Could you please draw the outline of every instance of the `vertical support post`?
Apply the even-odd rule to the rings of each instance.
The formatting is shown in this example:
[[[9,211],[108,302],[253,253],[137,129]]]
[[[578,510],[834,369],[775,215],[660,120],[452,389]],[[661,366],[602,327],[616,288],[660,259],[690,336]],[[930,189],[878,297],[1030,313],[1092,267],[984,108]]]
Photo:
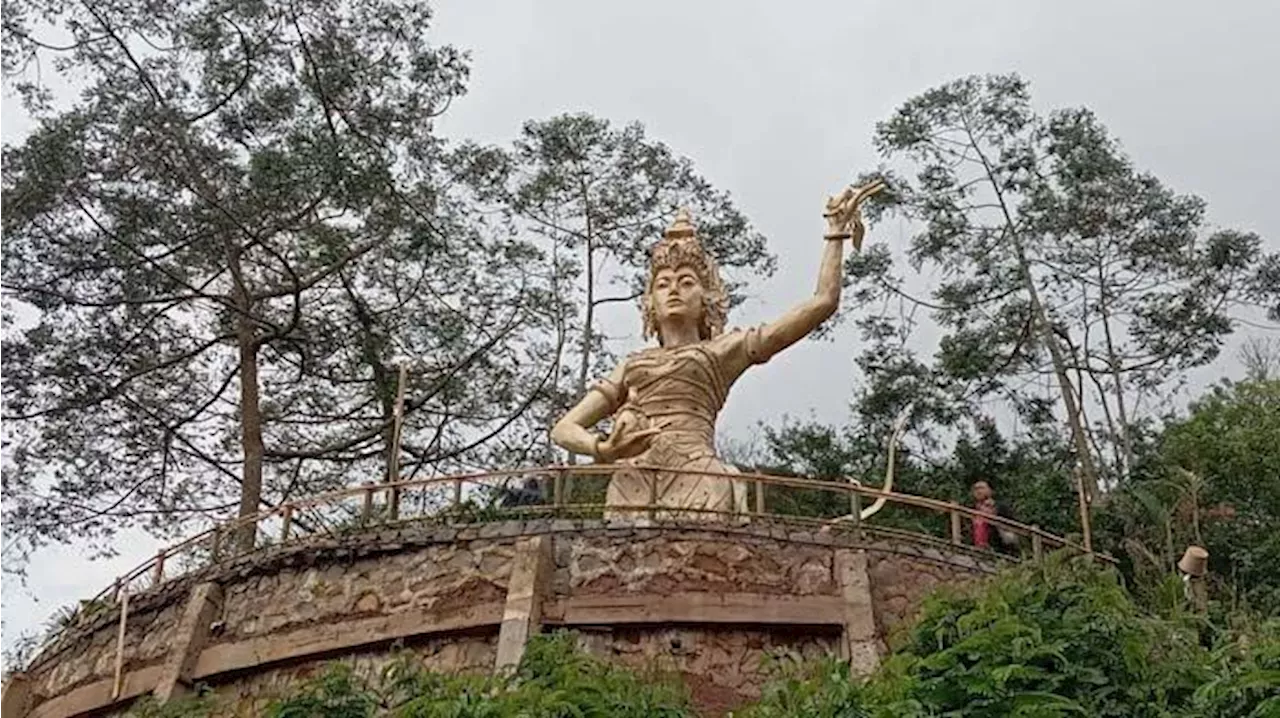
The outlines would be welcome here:
[[[155,698],[162,704],[184,693],[188,689],[196,661],[207,640],[209,628],[221,609],[222,601],[222,589],[217,583],[205,582],[196,585],[192,590],[169,643],[170,649],[161,667],[160,677],[154,692]]]
[[[843,627],[840,645],[840,657],[849,662],[851,672],[856,676],[865,676],[874,672],[879,665],[879,647],[874,618],[866,551],[850,549],[836,549],[834,557],[835,577],[843,605]]]
[[[126,633],[129,603],[129,594],[127,590],[122,590],[120,594],[120,618],[118,626],[116,652],[111,697],[113,701],[120,697],[122,690],[123,669],[124,661],[124,645]]]
[[[460,506],[462,502],[463,485],[461,479],[455,479],[453,483],[453,495],[452,502],[454,507],[456,508]]]
[[[949,502],[950,508],[950,537],[952,545],[961,545],[963,541],[962,530],[962,517],[958,510],[959,505],[955,502]]]
[[[280,540],[281,543],[287,543],[290,537],[291,526],[292,522],[293,508],[293,504],[285,504],[282,513],[282,522]]]
[[[361,522],[367,523],[372,519],[373,505],[374,484],[367,481],[364,485],[363,501],[361,513]]]
[[[553,481],[552,491],[553,497],[553,505],[559,507],[563,505],[565,501],[565,481],[564,470],[559,470],[556,474]]]
[[[1044,551],[1043,542],[1039,525],[1033,525],[1032,542],[1033,559],[1038,562],[1042,560]]]
[[[153,587],[160,585],[163,581],[166,556],[165,550],[161,549],[156,555],[153,569],[152,584]]]
[[[855,536],[860,539],[862,538],[862,499],[861,494],[854,490],[850,495],[850,505],[852,521],[855,531]]]
[[[496,671],[512,670],[519,664],[530,636],[540,632],[543,599],[549,589],[551,578],[555,568],[552,550],[553,536],[544,534],[525,537],[517,541],[498,640],[495,663]]]
[[[765,489],[765,483],[761,480],[757,479],[754,483],[755,495],[755,512],[758,514],[763,514],[766,512]]]
[[[649,522],[655,521],[657,517],[656,509],[658,496],[658,485],[659,475],[651,469],[645,472],[648,474],[649,490],[648,507],[645,514]]]
[[[212,563],[216,563],[220,560],[221,548],[222,529],[220,525],[216,525],[210,536],[210,555]]]

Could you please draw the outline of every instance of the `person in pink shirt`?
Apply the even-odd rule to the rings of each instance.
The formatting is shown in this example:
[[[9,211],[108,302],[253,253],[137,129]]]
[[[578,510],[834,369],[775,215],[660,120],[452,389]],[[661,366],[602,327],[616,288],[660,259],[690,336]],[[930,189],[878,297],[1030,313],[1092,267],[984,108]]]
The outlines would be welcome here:
[[[972,495],[976,510],[981,514],[992,516],[997,515],[997,510],[993,492],[988,483],[984,481],[978,481],[972,485]],[[990,523],[984,518],[977,516],[972,520],[972,538],[974,547],[990,548]]]

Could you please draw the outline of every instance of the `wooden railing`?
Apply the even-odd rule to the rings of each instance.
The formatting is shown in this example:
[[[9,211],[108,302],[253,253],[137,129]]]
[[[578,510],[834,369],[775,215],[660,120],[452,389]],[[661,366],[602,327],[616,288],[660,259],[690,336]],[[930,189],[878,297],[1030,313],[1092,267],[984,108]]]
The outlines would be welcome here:
[[[469,523],[522,516],[602,516],[606,508],[600,501],[573,503],[573,498],[590,479],[602,482],[618,467],[607,465],[543,467],[457,475],[358,486],[291,501],[250,516],[233,519],[166,548],[115,581],[92,598],[91,605],[119,602],[124,597],[146,592],[183,575],[240,556],[298,540],[422,521]],[[752,489],[751,511],[715,518],[780,520],[826,529],[949,546],[964,546],[964,525],[980,517],[996,529],[1015,534],[1022,549],[1029,547],[1031,558],[1039,559],[1046,550],[1062,548],[1114,564],[1114,559],[1039,528],[999,516],[986,515],[956,503],[867,487],[850,481],[820,480],[750,473],[728,474],[710,471],[687,471],[731,480]],[[768,497],[786,496],[787,491],[818,491],[845,495],[831,505],[848,506],[848,514],[836,517],[818,517],[769,511]],[[468,487],[510,490],[511,481],[535,479],[543,489],[537,502],[501,507],[479,505],[468,499]],[[862,508],[883,498],[885,509],[912,510],[936,517],[946,516],[942,536],[890,526],[883,514],[861,519]],[[606,507],[612,516],[624,512],[663,518],[725,513],[647,505]],[[633,470],[658,473],[665,469],[654,466],[629,466]]]

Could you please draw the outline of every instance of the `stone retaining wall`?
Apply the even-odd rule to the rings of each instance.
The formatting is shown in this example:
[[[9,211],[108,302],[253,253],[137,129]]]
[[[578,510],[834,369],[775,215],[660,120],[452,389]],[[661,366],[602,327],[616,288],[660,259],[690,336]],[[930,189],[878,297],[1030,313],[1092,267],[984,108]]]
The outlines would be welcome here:
[[[333,657],[352,657],[368,667],[386,659],[392,645],[407,645],[435,670],[488,670],[502,659],[499,637],[515,619],[582,630],[584,646],[633,666],[665,665],[684,676],[702,704],[749,699],[763,682],[763,658],[776,652],[806,658],[832,653],[853,659],[903,625],[932,586],[966,580],[995,569],[997,558],[938,543],[826,533],[784,524],[627,526],[588,520],[549,519],[451,527],[410,525],[341,537],[299,541],[213,566],[132,598],[123,648],[124,667],[118,698],[113,698],[119,612],[115,606],[66,636],[5,690],[5,715],[57,718],[97,712],[168,683],[162,694],[197,681],[216,686],[227,715],[252,715],[284,686],[313,672]],[[545,536],[550,557],[545,580],[539,579],[535,603],[513,610],[516,583],[537,577],[513,569],[534,536]],[[198,585],[206,586],[202,605],[191,605]]]

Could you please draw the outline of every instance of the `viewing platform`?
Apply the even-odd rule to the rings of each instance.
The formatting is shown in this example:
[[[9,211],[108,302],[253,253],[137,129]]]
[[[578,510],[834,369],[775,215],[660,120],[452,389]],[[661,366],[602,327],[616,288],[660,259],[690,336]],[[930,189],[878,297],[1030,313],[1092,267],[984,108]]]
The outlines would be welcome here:
[[[291,502],[221,525],[167,548],[82,605],[79,613],[4,690],[5,717],[63,718],[122,714],[132,700],[149,692],[163,701],[204,683],[216,689],[221,715],[253,715],[289,685],[319,671],[326,661],[344,657],[372,670],[407,649],[432,669],[444,671],[501,671],[518,663],[530,634],[563,627],[578,631],[583,649],[638,668],[654,666],[681,674],[697,703],[730,704],[755,698],[764,679],[762,658],[776,653],[804,660],[836,654],[861,673],[874,671],[891,635],[913,616],[925,594],[939,585],[965,583],[1019,560],[1035,560],[1053,548],[1088,553],[1062,537],[997,516],[983,516],[992,526],[1019,536],[1019,546],[1004,554],[968,546],[966,527],[977,514],[973,509],[920,496],[876,490],[848,482],[749,474],[721,475],[750,491],[752,512],[728,515],[645,505],[604,510],[598,485],[610,467],[588,465],[453,476],[356,487]]]

